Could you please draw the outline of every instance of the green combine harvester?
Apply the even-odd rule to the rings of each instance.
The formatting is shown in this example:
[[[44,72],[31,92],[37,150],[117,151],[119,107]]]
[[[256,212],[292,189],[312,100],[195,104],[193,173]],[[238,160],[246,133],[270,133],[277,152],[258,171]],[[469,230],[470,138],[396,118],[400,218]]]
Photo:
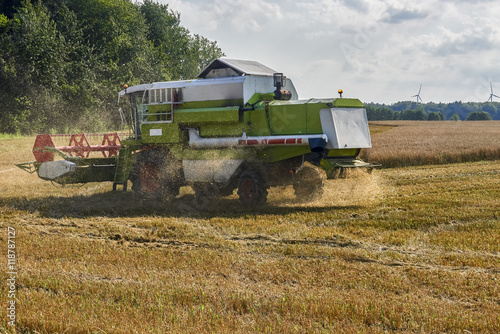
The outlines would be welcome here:
[[[247,205],[257,205],[266,202],[269,187],[292,185],[297,198],[302,201],[311,201],[323,195],[324,175],[317,167],[325,170],[327,178],[343,177],[347,168],[364,168],[370,171],[375,165],[361,161],[358,157],[361,149],[372,147],[366,113],[361,100],[346,98],[334,98],[299,100],[293,83],[281,74],[257,62],[221,58],[214,61],[193,80],[162,82],[127,87],[119,93],[120,111],[127,107],[130,112],[126,117],[122,111],[121,116],[131,129],[127,137],[116,133],[59,135],[38,135],[33,150],[36,161],[16,165],[30,172],[36,172],[40,178],[64,184],[111,181],[115,191],[119,185],[126,191],[128,181],[132,181],[132,189],[139,198],[149,200],[168,200],[177,196],[181,186],[191,186],[197,194],[210,197],[231,195],[236,188],[241,202]],[[70,138],[68,146],[58,146],[53,143],[64,138]]]

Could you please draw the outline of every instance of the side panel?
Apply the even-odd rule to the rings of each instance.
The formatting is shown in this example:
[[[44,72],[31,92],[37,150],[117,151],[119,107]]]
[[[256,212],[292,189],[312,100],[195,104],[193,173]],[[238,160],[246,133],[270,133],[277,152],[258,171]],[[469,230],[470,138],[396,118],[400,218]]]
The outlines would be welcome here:
[[[268,136],[272,134],[269,128],[269,123],[267,118],[265,109],[263,107],[262,109],[258,109],[247,111],[245,112],[244,117],[247,125],[249,123],[249,127],[247,135],[252,136]]]
[[[179,109],[175,110],[174,115],[174,122],[179,123],[187,124],[210,123],[239,122],[239,107],[225,107],[223,108],[192,109]]]
[[[174,123],[163,123],[159,124],[142,124],[141,127],[142,138],[142,142],[147,144],[158,143],[176,143],[181,140],[180,136],[180,132],[178,128],[178,124]]]
[[[178,106],[178,110],[187,109],[213,108],[219,108],[229,106],[239,106],[243,105],[243,99],[229,99],[227,100],[214,100],[204,101],[186,102]]]
[[[274,102],[269,104],[269,118],[271,131],[273,135],[306,134],[307,132],[307,119],[306,106],[304,101],[288,101],[284,102],[280,101],[281,102]]]
[[[320,112],[321,124],[324,132],[328,137],[329,140],[326,149],[341,149],[364,148],[371,148],[371,142],[367,119],[366,110],[362,108],[331,108],[329,109],[322,109]]]
[[[257,154],[258,159],[262,162],[275,162],[295,157],[310,153],[311,151],[310,146],[295,146],[291,147],[275,146],[276,147],[271,147],[260,150]]]
[[[324,132],[321,126],[320,115],[320,110],[332,105],[335,99],[310,99],[306,105],[307,111],[307,134],[319,134]]]

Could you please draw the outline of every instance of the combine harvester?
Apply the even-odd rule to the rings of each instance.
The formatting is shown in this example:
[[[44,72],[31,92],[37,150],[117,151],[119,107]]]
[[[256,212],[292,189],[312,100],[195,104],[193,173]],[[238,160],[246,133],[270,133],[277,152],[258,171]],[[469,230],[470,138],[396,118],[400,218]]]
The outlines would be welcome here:
[[[128,87],[119,93],[119,102],[130,109],[128,120],[130,132],[127,138],[122,138],[116,133],[85,135],[38,135],[33,150],[36,161],[16,165],[25,170],[37,173],[40,178],[63,184],[111,181],[115,191],[119,185],[126,191],[128,179],[132,182],[132,189],[140,199],[168,200],[178,195],[181,186],[189,185],[199,194],[206,196],[228,196],[237,188],[240,201],[247,205],[257,205],[266,202],[269,187],[293,185],[296,197],[302,201],[314,200],[323,194],[324,178],[316,166],[324,170],[328,178],[343,177],[347,168],[365,168],[371,171],[375,164],[365,163],[358,158],[361,148],[371,148],[371,143],[366,113],[362,103],[359,99],[342,98],[342,90],[338,98],[299,100],[293,83],[281,74],[256,62],[221,58],[214,61],[193,80],[151,83]],[[56,146],[54,142],[65,138],[70,140],[68,146]]]

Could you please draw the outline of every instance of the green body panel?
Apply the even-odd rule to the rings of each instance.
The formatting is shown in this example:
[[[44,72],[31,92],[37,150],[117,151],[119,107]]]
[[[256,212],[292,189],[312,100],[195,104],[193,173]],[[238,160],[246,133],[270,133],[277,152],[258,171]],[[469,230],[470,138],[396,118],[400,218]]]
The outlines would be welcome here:
[[[243,105],[243,100],[241,99],[228,99],[226,100],[205,101],[187,102],[186,102],[178,106],[178,110],[185,109],[196,109],[217,108],[223,108],[229,106],[239,106]]]
[[[271,133],[274,135],[282,135],[305,134],[307,133],[307,116],[306,107],[304,101],[297,100],[295,101],[274,101],[269,104],[269,120]]]
[[[353,149],[330,149],[327,155],[328,158],[341,157],[356,157],[359,155],[360,149],[355,148]]]
[[[176,123],[191,124],[216,123],[234,123],[240,121],[239,116],[239,107],[233,107],[213,108],[191,109],[179,109],[175,110],[174,115],[174,120]]]
[[[309,146],[271,146],[258,151],[256,156],[260,162],[275,162],[299,156],[310,153],[311,151]]]
[[[200,126],[200,135],[203,137],[236,137],[241,136],[244,131],[246,132],[247,128],[244,123],[226,124],[222,124],[218,123],[219,124],[205,124]]]
[[[149,144],[175,143],[181,142],[181,132],[179,131],[178,124],[174,123],[155,123],[153,124],[142,124],[141,127],[142,139],[142,143]],[[151,133],[159,133],[161,131],[161,135],[151,135]]]
[[[270,136],[271,132],[269,127],[269,123],[266,115],[266,111],[262,105],[261,108],[253,110],[247,111],[244,114],[245,124],[250,124],[248,130],[247,135],[252,136]]]
[[[358,99],[346,98],[341,98],[337,99],[334,99],[333,103],[333,107],[340,108],[363,108],[364,106],[362,102]]]
[[[274,93],[256,93],[248,100],[247,105],[253,105],[259,102],[260,101],[274,101]]]
[[[133,165],[133,158],[132,156],[133,150],[132,146],[122,146],[119,150],[118,154],[116,158],[116,171],[114,177],[113,184],[122,184],[125,188],[128,178],[129,174],[132,169]]]
[[[320,110],[322,109],[331,108],[336,99],[310,99],[307,104],[307,134],[319,134],[323,133],[320,118]]]
[[[273,135],[313,134],[319,134],[323,133],[320,117],[320,110],[330,108],[363,108],[362,102],[357,99],[341,99],[318,99],[287,101],[275,101],[269,104],[269,116],[270,128]]]

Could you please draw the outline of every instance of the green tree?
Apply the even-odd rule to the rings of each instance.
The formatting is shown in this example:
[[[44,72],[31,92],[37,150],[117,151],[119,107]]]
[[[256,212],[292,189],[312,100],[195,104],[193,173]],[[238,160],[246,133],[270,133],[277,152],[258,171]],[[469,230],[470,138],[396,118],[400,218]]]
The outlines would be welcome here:
[[[195,77],[214,60],[217,58],[225,56],[225,55],[217,45],[217,43],[199,35],[195,34],[191,39],[189,43],[189,52],[185,63],[183,63],[184,67],[184,78],[193,78]]]
[[[141,83],[193,77],[212,60],[223,55],[217,43],[198,35],[192,35],[180,23],[180,14],[170,11],[167,6],[147,0],[143,3],[134,3],[130,0],[34,0],[12,0],[0,4],[0,29],[0,106],[0,132],[16,132],[27,133],[53,131],[100,131],[107,127],[116,126],[119,117],[115,105],[115,95],[124,83],[132,85]]]
[[[163,76],[163,80],[170,79],[176,80],[193,78],[214,59],[224,56],[224,54],[216,43],[198,35],[191,36],[189,30],[180,25],[180,14],[169,9],[168,5],[160,4],[151,0],[145,0],[140,9],[146,20],[148,28],[148,37],[153,43],[155,50],[155,57],[161,61],[163,65],[161,72]]]
[[[492,120],[492,118],[490,114],[486,112],[482,111],[474,111],[469,114],[467,118],[467,121],[485,121]]]
[[[442,113],[438,112],[430,112],[428,115],[428,120],[431,121],[439,121],[444,120],[444,115]]]
[[[1,40],[2,47],[1,54],[2,61],[0,65],[0,81],[3,87],[0,97],[0,102],[3,108],[0,118],[0,131],[26,133],[42,131],[41,124],[46,123],[49,114],[47,109],[43,108],[44,102],[41,96],[51,96],[44,93],[63,84],[66,65],[65,59],[66,55],[64,39],[59,33],[47,10],[39,4],[32,5],[29,1],[26,1],[3,28],[3,32]]]
[[[429,118],[423,109],[417,109],[415,110],[403,110],[400,115],[400,119],[403,120],[426,120]]]
[[[54,22],[45,8],[39,4],[33,5],[27,1],[24,6],[20,8],[14,17],[15,17],[10,38],[12,45],[12,57],[15,57],[18,71],[18,75],[22,75],[24,84],[37,84],[51,86],[56,86],[63,83],[63,76],[65,69],[66,48],[64,39],[58,31]]]
[[[406,110],[410,110],[414,108],[415,103],[410,101],[399,101],[401,102],[394,103],[391,107],[394,111],[398,111],[400,112]]]
[[[379,115],[381,121],[382,120],[392,120],[394,117],[394,111],[391,109],[387,107],[384,107],[379,110],[380,117]]]
[[[368,106],[366,106],[367,117],[369,121],[373,121],[378,120],[377,109],[375,107],[366,105]]]
[[[387,107],[379,107],[377,108],[373,106],[368,105],[366,107],[368,120],[378,121],[381,120],[393,120],[395,116],[395,112],[391,109]]]
[[[458,113],[454,113],[450,118],[451,121],[459,121],[460,119],[460,117]]]

